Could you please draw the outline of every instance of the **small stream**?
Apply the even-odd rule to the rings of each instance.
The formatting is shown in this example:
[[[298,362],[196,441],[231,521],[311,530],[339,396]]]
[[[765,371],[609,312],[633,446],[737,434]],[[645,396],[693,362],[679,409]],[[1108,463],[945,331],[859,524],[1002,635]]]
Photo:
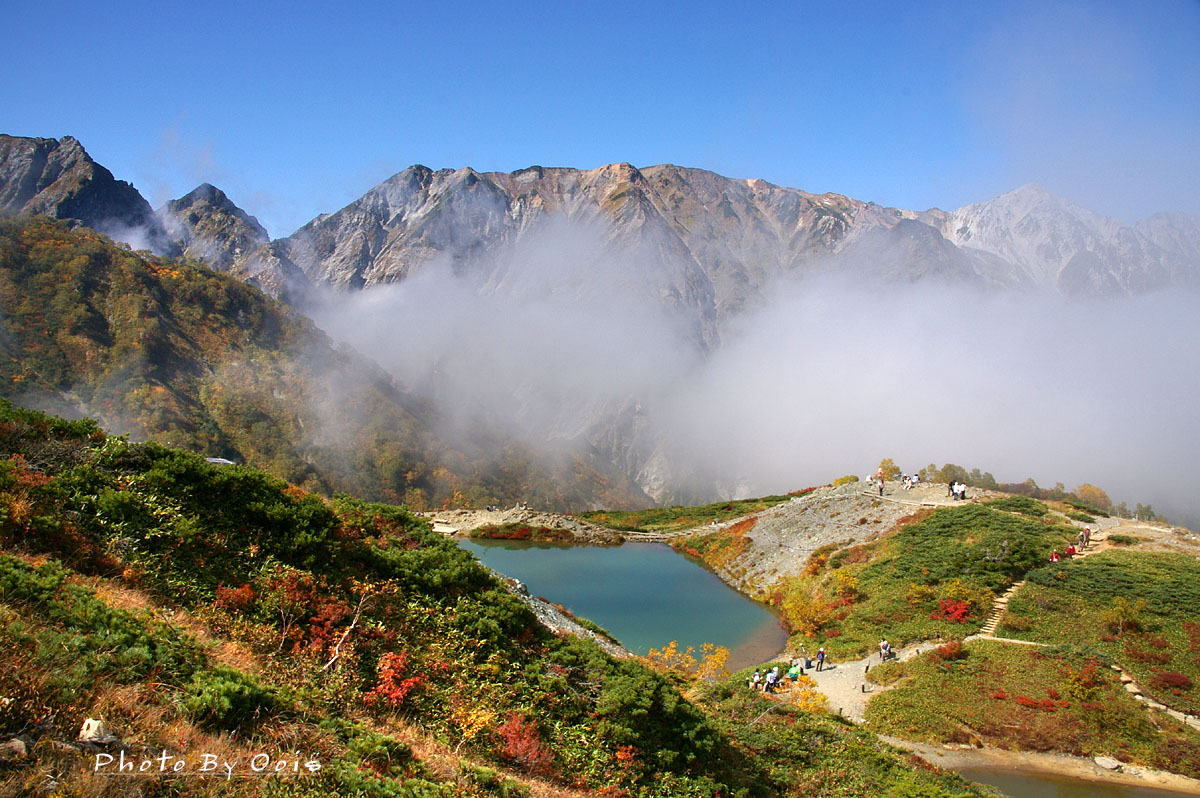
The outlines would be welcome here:
[[[1157,788],[1115,783],[1108,783],[1038,772],[1023,771],[998,766],[954,768],[958,773],[970,780],[996,787],[1012,798],[1181,798],[1185,793]]]
[[[731,651],[727,666],[732,671],[762,663],[782,651],[788,638],[777,616],[726,585],[718,577],[661,543],[626,543],[612,548],[505,541],[460,540],[459,544],[495,570],[525,583],[531,594],[545,598],[607,629],[628,649],[643,656],[651,648],[661,648],[674,639],[681,650],[693,645],[698,653],[704,642],[725,646]]]

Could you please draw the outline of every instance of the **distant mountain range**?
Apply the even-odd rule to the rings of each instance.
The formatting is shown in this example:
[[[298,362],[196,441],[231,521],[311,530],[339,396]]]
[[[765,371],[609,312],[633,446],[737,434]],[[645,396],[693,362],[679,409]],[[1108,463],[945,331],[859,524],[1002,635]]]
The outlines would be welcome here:
[[[135,189],[92,160],[76,139],[0,137],[0,215],[42,214],[91,227],[138,248],[193,258],[307,312],[333,293],[347,295],[425,275],[454,276],[480,296],[518,297],[544,290],[586,298],[618,288],[663,310],[701,357],[721,347],[742,314],[765,305],[782,282],[832,278],[879,285],[913,284],[972,286],[987,292],[1057,293],[1072,297],[1121,297],[1177,288],[1200,289],[1200,216],[1162,213],[1131,225],[1092,213],[1033,184],[955,211],[894,209],[836,194],[819,194],[667,164],[638,169],[624,162],[589,170],[535,166],[507,174],[409,166],[340,210],[319,216],[289,236],[271,241],[261,224],[208,183],[154,211]],[[545,418],[546,438],[585,441],[598,471],[624,474],[657,501],[706,499],[702,493],[676,494],[680,476],[642,420],[641,397],[629,397],[587,407],[585,420]]]
[[[666,165],[637,168],[623,162],[591,170],[533,167],[510,173],[408,167],[340,210],[319,216],[286,238],[270,241],[263,227],[218,189],[206,184],[154,211],[135,189],[92,160],[78,141],[0,136],[0,214],[41,213],[99,229],[166,254],[185,253],[256,284],[275,296],[297,296],[316,285],[350,291],[399,281],[427,267],[474,273],[482,290],[498,290],[514,276],[506,272],[505,254],[559,222],[600,228],[607,248],[638,257],[642,275],[666,303],[695,316],[703,339],[710,342],[726,320],[756,301],[775,278],[846,271],[890,282],[937,280],[1025,290],[1049,290],[1071,295],[1137,294],[1177,285],[1200,286],[1200,215],[1162,213],[1131,225],[1090,212],[1033,184],[954,211],[894,209],[836,194],[817,195],[756,180],[726,178],[705,170]]]

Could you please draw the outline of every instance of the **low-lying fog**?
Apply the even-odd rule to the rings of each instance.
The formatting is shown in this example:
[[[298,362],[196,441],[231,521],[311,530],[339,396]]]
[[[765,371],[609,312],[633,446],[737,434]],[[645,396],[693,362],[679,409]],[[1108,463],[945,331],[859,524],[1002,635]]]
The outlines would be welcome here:
[[[1182,522],[1200,518],[1192,470],[1200,453],[1200,420],[1195,409],[1200,391],[1200,316],[1192,293],[1101,301],[947,288],[929,283],[880,285],[831,280],[781,281],[767,288],[758,306],[720,322],[720,344],[707,352],[697,343],[695,310],[661,301],[668,280],[634,259],[594,256],[587,241],[561,251],[546,246],[514,255],[506,268],[456,277],[446,263],[428,263],[404,282],[332,298],[312,314],[327,331],[377,360],[409,388],[436,397],[451,424],[483,416],[532,442],[578,436],[603,413],[636,401],[679,472],[718,474],[724,490],[745,495],[793,490],[847,473],[868,474],[886,456],[908,471],[947,461],[992,472],[1001,483],[1033,477],[1041,486],[1097,484],[1117,502],[1148,504]]]

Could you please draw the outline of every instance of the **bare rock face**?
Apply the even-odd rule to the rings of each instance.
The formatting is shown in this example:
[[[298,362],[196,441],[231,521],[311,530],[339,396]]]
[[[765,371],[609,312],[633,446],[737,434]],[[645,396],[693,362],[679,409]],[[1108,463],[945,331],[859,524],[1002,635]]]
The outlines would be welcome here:
[[[160,254],[178,254],[146,200],[127,182],[115,180],[111,172],[91,159],[79,142],[68,135],[59,140],[48,138],[28,138],[0,135],[0,215],[39,214],[67,220],[95,229],[136,248],[148,248]]]
[[[268,234],[255,217],[249,215],[230,200],[225,193],[210,184],[204,183],[180,199],[170,201],[156,212],[168,234],[180,244],[183,254],[203,261],[215,270],[229,272],[234,263],[270,241]]]
[[[587,293],[589,276],[603,270],[628,283],[685,322],[702,351],[718,345],[724,324],[746,308],[760,305],[779,276],[798,275],[837,256],[856,229],[885,228],[905,218],[905,212],[883,209],[835,194],[816,195],[755,180],[735,180],[702,170],[663,165],[640,169],[624,162],[588,170],[536,166],[510,173],[479,173],[469,169],[434,171],[419,165],[402,171],[338,212],[319,217],[276,245],[277,251],[315,282],[349,291],[402,280],[423,269],[443,269],[475,280],[482,293],[523,290],[527,281],[521,272],[529,251],[542,249],[571,250],[574,241],[588,240],[590,250],[567,254],[580,277],[560,289]]]

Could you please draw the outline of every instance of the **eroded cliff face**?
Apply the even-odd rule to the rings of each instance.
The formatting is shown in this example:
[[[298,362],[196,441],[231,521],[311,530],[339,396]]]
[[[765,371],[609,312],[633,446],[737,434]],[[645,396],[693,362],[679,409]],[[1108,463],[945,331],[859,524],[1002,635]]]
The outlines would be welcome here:
[[[68,135],[59,140],[51,138],[29,138],[0,135],[0,215],[46,215],[96,229],[137,248],[147,248],[161,254],[177,254],[178,250],[167,235],[147,202],[131,184],[115,179],[107,169],[93,161],[78,141]]]

